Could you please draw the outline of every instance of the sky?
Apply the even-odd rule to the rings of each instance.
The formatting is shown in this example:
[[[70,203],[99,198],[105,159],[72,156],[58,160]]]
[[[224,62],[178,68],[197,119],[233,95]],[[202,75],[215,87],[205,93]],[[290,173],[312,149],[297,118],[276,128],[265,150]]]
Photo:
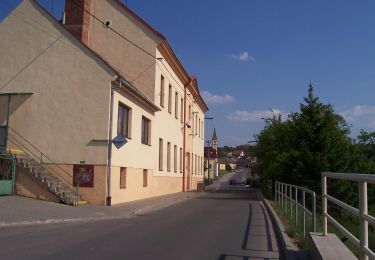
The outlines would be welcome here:
[[[342,114],[351,127],[352,137],[356,137],[361,129],[375,132],[375,17],[372,12],[375,8],[375,1],[323,0],[306,1],[296,0],[238,0],[234,1],[212,0],[127,0],[128,6],[166,37],[189,74],[197,77],[200,91],[210,109],[205,115],[215,119],[206,121],[206,139],[212,136],[213,127],[215,126],[220,146],[228,145],[233,146],[254,140],[254,136],[264,127],[264,119],[280,112],[284,119],[288,113],[298,111],[300,103],[307,94],[308,82],[312,82],[315,92],[322,102],[333,104],[336,113]],[[52,10],[52,1],[54,14],[59,20],[65,0],[39,0],[48,10]],[[20,0],[0,0],[0,21],[12,7]]]

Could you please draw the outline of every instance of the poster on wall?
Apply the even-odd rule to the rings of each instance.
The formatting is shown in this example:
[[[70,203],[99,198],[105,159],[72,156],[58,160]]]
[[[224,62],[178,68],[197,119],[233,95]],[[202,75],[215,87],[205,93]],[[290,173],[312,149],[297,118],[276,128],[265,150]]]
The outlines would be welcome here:
[[[93,187],[94,181],[94,165],[90,165],[76,164],[78,165],[73,165],[73,181],[75,185],[79,184],[79,187]]]

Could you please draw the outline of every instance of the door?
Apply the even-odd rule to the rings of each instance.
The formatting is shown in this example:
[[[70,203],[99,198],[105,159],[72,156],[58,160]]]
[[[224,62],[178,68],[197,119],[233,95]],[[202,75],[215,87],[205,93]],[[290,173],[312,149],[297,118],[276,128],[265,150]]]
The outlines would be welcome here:
[[[0,154],[0,195],[12,195],[14,194],[15,174],[15,167],[16,165],[14,156],[11,154]]]

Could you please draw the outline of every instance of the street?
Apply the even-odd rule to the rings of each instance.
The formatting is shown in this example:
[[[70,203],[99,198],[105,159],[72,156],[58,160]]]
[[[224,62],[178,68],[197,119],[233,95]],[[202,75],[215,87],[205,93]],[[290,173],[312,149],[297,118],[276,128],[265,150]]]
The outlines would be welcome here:
[[[238,185],[229,188],[222,188],[199,197],[193,198],[158,211],[128,219],[118,220],[106,220],[94,222],[31,226],[23,227],[3,228],[0,233],[1,259],[221,259],[279,259],[279,249],[269,217],[255,190]]]

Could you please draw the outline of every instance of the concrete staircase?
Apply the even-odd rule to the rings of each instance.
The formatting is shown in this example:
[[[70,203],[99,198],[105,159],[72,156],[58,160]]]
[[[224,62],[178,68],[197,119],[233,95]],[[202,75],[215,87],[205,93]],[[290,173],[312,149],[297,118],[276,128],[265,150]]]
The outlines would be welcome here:
[[[57,175],[53,174],[53,172],[50,165],[41,163],[35,160],[31,157],[25,153],[19,152],[14,154],[17,162],[17,166],[24,168],[28,174],[32,177],[34,181],[38,183],[43,187],[53,194],[59,198],[62,203],[69,205],[75,206],[81,204],[78,188],[68,184],[60,179]]]

